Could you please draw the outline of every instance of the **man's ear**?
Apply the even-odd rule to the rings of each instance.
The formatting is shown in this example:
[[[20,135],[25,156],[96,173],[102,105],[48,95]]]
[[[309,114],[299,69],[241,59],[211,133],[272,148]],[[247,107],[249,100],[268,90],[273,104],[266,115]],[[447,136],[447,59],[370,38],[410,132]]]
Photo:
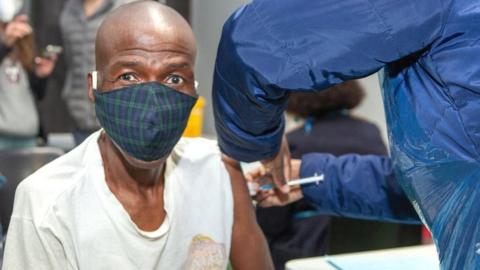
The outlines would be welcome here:
[[[95,75],[91,74],[94,72],[89,72],[87,76],[88,92],[88,97],[90,101],[94,103],[95,101],[95,97],[93,93],[94,85],[96,85],[96,81],[94,84],[94,80],[98,79],[96,77],[96,73]],[[95,71],[94,71],[95,73],[97,72]]]

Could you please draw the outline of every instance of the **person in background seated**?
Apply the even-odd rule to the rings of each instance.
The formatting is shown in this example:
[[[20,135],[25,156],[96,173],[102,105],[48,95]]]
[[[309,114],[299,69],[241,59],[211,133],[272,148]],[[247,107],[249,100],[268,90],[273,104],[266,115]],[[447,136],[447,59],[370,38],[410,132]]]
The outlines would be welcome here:
[[[193,32],[187,22],[173,9],[153,1],[142,1],[121,6],[106,17],[99,29],[96,40],[96,70],[88,75],[88,96],[95,105],[98,117],[103,129],[94,133],[75,149],[44,167],[23,181],[17,188],[14,209],[7,237],[3,270],[18,269],[192,269],[226,269],[229,258],[235,270],[273,269],[266,242],[256,222],[253,208],[239,164],[221,155],[216,142],[204,139],[180,139],[191,110],[197,99],[194,83],[194,67],[196,48]]]
[[[56,62],[56,55],[50,58],[38,57],[33,39],[32,29],[28,22],[28,17],[25,15],[19,15],[7,22],[0,22],[0,150],[17,148],[22,147],[31,147],[37,145],[37,138],[39,134],[39,117],[35,101],[41,99],[44,95],[46,83],[46,77],[51,74]]]
[[[412,226],[332,217],[319,215],[314,207],[304,199],[300,201],[282,207],[262,208],[257,208],[257,217],[260,225],[267,237],[276,269],[283,269],[286,262],[293,259],[331,254],[386,248],[391,248],[404,244],[419,244],[420,232],[419,226]],[[363,155],[387,155],[387,150],[377,127],[371,123],[352,116],[350,111],[359,105],[364,97],[364,91],[359,82],[354,80],[348,81],[321,92],[311,93],[292,93],[288,102],[286,128],[289,145],[292,158],[299,159],[306,154],[318,152],[331,154],[337,156],[352,153]],[[359,188],[363,185],[358,183]]]
[[[101,22],[110,11],[123,4],[131,2],[134,0],[67,0],[60,15],[59,25],[61,30],[64,48],[65,48],[66,76],[62,92],[68,110],[74,120],[75,128],[73,134],[76,145],[79,144],[100,127],[95,115],[95,109],[84,93],[87,86],[84,75],[94,69],[95,63],[94,55],[95,35]]]

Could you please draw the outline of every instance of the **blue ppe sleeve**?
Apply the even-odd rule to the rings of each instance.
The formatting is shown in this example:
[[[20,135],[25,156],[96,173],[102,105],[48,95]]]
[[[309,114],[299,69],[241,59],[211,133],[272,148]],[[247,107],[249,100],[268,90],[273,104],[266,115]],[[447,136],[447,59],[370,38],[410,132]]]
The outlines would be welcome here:
[[[353,218],[417,224],[421,223],[419,218],[412,205],[395,178],[392,162],[390,157],[370,155],[363,156],[351,154],[338,157],[328,154],[308,154],[303,157],[300,171],[301,177],[307,177],[324,174],[324,181],[302,186],[304,197],[313,203],[322,214]]]
[[[220,147],[224,153],[238,160],[251,161],[272,157],[277,153],[284,128],[283,112],[285,108],[289,91],[309,91],[320,90],[347,80],[366,76],[375,72],[385,65],[426,47],[438,37],[441,31],[447,7],[443,0],[341,0],[314,1],[310,0],[256,0],[236,11],[225,23],[219,45],[214,73],[213,92],[213,102],[217,133]]]

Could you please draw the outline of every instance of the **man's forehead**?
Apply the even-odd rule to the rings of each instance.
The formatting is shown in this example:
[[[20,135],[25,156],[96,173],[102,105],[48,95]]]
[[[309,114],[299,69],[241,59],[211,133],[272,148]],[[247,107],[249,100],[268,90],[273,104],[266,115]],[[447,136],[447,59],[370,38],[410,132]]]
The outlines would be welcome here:
[[[123,60],[128,59],[138,59],[135,61],[143,61],[172,63],[183,62],[188,62],[193,63],[195,60],[195,51],[187,47],[181,42],[168,42],[164,40],[160,40],[157,42],[138,42],[138,40],[134,40],[130,42],[124,42],[115,46],[106,51],[105,59],[109,61],[113,59]]]
[[[144,51],[149,53],[166,51],[170,50],[187,55],[194,60],[196,53],[196,48],[195,41],[192,30],[186,21],[177,13],[169,8],[148,2],[142,2],[138,4],[134,4],[120,8],[107,17],[100,27],[97,37],[96,47],[97,59],[97,64],[103,65],[113,57],[125,51],[134,50]],[[144,8],[148,6],[155,8],[148,9]]]
[[[117,52],[137,49],[148,52],[173,51],[186,54],[194,54],[196,50],[194,40],[192,42],[191,38],[185,35],[181,32],[177,31],[170,27],[151,27],[145,26],[141,28],[126,27],[119,31],[117,35],[110,40],[105,46],[108,47],[108,51],[113,51]]]
[[[129,50],[117,53],[110,58],[107,65],[111,68],[120,67],[131,67],[131,68],[143,66],[151,66],[167,68],[171,69],[175,69],[192,68],[194,64],[194,59],[189,55],[181,53],[169,51],[155,52],[148,52],[136,49],[134,50]]]

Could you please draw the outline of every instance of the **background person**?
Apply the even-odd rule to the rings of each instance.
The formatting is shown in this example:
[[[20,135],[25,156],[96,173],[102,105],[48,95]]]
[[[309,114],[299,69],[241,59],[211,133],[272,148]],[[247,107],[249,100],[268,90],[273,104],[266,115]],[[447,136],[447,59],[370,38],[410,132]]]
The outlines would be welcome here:
[[[56,60],[56,56],[49,58],[38,57],[33,38],[32,29],[28,22],[28,17],[25,15],[19,15],[9,22],[0,22],[0,33],[1,37],[0,48],[0,149],[8,149],[22,147],[31,147],[37,145],[37,141],[40,127],[38,112],[36,106],[36,102],[44,96],[46,80],[45,79],[52,71],[55,65]]]
[[[68,109],[75,123],[75,129],[73,132],[74,140],[77,145],[100,127],[95,115],[95,111],[94,107],[85,94],[86,85],[85,74],[93,70],[95,66],[94,48],[95,46],[95,36],[100,24],[109,12],[120,5],[134,1],[135,0],[67,0],[60,15],[60,19],[59,24],[61,31],[65,52],[66,72],[62,95],[66,103]]]

